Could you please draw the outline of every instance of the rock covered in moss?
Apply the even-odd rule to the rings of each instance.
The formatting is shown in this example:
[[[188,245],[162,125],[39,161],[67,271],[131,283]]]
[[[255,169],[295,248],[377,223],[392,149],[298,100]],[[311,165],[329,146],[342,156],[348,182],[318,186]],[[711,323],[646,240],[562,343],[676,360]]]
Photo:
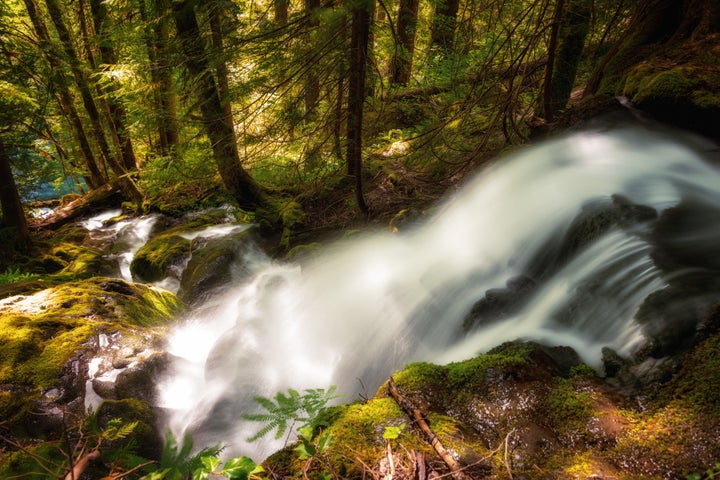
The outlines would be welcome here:
[[[64,411],[83,413],[91,402],[89,395],[95,395],[88,386],[99,369],[92,362],[102,350],[117,358],[124,348],[130,348],[128,364],[134,363],[136,370],[154,370],[142,366],[143,357],[152,358],[149,352],[161,350],[166,324],[183,311],[183,305],[172,293],[151,287],[128,283],[118,279],[96,277],[86,280],[64,284],[42,290],[31,295],[20,295],[0,300],[0,342],[4,347],[0,352],[0,389],[5,393],[0,405],[2,417],[10,420],[13,426],[42,434],[53,431],[53,422],[60,421]],[[109,338],[121,339],[111,345]]]
[[[506,344],[476,358],[443,366],[416,362],[393,375],[401,394],[422,414],[437,440],[472,478],[502,478],[549,479],[598,478],[637,479],[684,478],[688,473],[703,471],[714,464],[720,453],[720,441],[716,434],[720,421],[717,367],[719,336],[710,337],[686,358],[683,369],[668,383],[657,383],[622,393],[581,362],[573,349],[518,342]],[[330,426],[317,432],[313,440],[317,446],[324,437],[333,436],[329,448],[308,462],[289,448],[265,460],[269,470],[288,476],[309,472],[312,476],[326,471],[342,478],[379,478],[387,474],[391,456],[397,478],[414,478],[421,465],[427,475],[451,475],[426,436],[414,428],[412,420],[382,386],[374,398],[337,409]]]
[[[147,282],[153,282],[158,281],[169,275],[172,266],[181,262],[189,256],[190,252],[190,241],[177,234],[163,234],[151,239],[142,247],[136,253],[130,266],[130,270],[134,278]]]
[[[250,276],[251,270],[252,258],[258,251],[250,230],[242,228],[238,232],[225,236],[198,238],[192,242],[192,254],[182,274],[178,296],[188,303],[193,303],[205,297],[216,288],[231,284],[235,281]]]

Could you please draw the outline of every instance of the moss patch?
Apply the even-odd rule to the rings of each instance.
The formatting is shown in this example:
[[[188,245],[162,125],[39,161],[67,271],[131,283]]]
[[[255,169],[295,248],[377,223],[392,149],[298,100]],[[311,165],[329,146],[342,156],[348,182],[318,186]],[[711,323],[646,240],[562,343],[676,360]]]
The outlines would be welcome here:
[[[172,293],[144,286],[131,284],[117,279],[98,277],[83,281],[65,284],[38,292],[28,297],[13,297],[0,304],[0,342],[4,347],[0,351],[0,383],[25,384],[40,388],[49,386],[55,381],[64,364],[75,354],[82,349],[82,345],[94,334],[132,327],[147,327],[163,325],[182,311],[183,306]]]

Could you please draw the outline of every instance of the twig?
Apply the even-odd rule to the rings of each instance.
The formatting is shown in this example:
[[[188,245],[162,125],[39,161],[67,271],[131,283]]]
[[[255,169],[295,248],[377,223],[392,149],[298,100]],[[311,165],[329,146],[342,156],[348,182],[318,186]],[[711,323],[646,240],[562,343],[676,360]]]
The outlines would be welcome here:
[[[507,469],[510,480],[513,480],[512,472],[509,460],[509,441],[511,436],[516,430],[514,427],[506,436],[504,441],[505,445],[504,459],[505,465]]]
[[[425,435],[428,441],[445,463],[451,471],[451,476],[456,480],[469,480],[469,477],[462,471],[463,469],[444,446],[429,426],[420,410],[414,407],[410,401],[400,393],[392,377],[390,377],[388,384],[391,395],[397,402],[408,414],[414,421],[417,426]]]

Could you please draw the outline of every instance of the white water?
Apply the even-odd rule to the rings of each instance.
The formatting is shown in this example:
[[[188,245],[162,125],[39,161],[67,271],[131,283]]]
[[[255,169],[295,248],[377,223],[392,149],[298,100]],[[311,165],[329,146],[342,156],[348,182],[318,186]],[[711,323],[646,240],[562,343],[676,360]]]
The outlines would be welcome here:
[[[600,349],[607,345],[628,356],[644,340],[643,332],[632,318],[645,296],[667,284],[649,257],[651,247],[645,239],[646,228],[612,229],[545,278],[521,311],[510,318],[464,333],[461,325],[473,305],[489,289],[505,286],[506,280],[531,270],[540,258],[560,242],[569,225],[586,202],[621,194],[637,204],[653,206],[659,213],[686,198],[720,210],[720,174],[702,161],[697,150],[670,140],[665,134],[636,129],[620,129],[610,132],[585,132],[523,150],[477,177],[435,211],[425,223],[402,235],[380,232],[340,242],[323,250],[320,256],[300,266],[277,263],[261,256],[247,259],[256,275],[250,282],[236,285],[197,311],[172,335],[170,351],[178,357],[173,374],[158,385],[163,404],[170,412],[169,426],[178,434],[189,428],[199,445],[226,442],[230,451],[261,458],[279,444],[247,444],[244,440],[261,426],[239,420],[240,413],[254,411],[253,395],[271,396],[286,389],[324,388],[336,384],[350,401],[358,394],[371,395],[387,376],[410,361],[421,360],[441,363],[465,359],[505,342],[521,338],[574,347],[589,363],[599,367]],[[699,248],[720,242],[718,227],[711,226],[703,237],[687,237],[688,245]],[[571,322],[561,320],[569,305],[573,306]]]

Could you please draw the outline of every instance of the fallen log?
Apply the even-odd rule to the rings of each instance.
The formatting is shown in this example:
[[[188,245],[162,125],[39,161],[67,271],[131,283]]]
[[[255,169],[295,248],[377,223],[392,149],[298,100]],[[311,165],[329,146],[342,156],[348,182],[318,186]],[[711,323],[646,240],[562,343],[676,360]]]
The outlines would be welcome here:
[[[439,439],[434,433],[427,422],[421,410],[415,407],[409,399],[400,393],[392,377],[390,377],[388,384],[390,394],[400,406],[410,417],[414,422],[417,427],[423,434],[435,451],[450,469],[452,478],[456,480],[472,480],[469,476],[463,472],[463,467],[455,460],[450,452],[444,447]]]
[[[119,186],[115,183],[109,183],[95,189],[63,206],[56,208],[52,214],[47,217],[29,220],[29,227],[34,230],[45,229],[56,229],[86,214],[96,212],[100,210],[119,205],[122,201],[123,197]]]

